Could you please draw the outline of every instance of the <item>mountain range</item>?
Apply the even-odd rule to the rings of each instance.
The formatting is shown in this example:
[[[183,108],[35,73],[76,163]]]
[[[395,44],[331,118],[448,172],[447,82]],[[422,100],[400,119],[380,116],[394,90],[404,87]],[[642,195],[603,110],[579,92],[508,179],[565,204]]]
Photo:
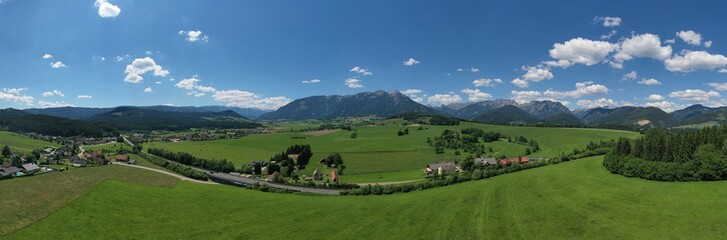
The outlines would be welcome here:
[[[161,111],[168,112],[220,112],[230,110],[238,114],[247,118],[254,119],[265,113],[270,112],[268,111],[254,108],[245,108],[221,106],[202,106],[198,107],[192,106],[169,106],[160,105],[156,106],[140,106],[135,108]],[[41,108],[25,109],[24,111],[33,114],[47,115],[72,119],[86,119],[93,116],[113,111],[117,107],[105,108],[66,107],[58,107],[56,108]]]

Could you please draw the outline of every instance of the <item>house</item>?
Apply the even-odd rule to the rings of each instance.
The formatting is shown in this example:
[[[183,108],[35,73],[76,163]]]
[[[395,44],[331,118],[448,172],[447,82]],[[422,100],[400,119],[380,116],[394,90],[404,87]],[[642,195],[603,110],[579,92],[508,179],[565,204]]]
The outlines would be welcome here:
[[[72,166],[77,167],[86,167],[88,162],[87,161],[80,158],[76,156],[75,156],[71,158],[72,162]]]
[[[313,173],[312,175],[313,179],[313,180],[318,181],[322,180],[323,179],[323,175],[321,171],[317,168]]]
[[[254,170],[255,166],[260,166],[260,168],[266,167],[268,164],[267,162],[260,160],[255,160],[251,162],[250,166],[251,166]]]
[[[484,166],[490,166],[495,165],[497,164],[497,160],[493,158],[477,158],[473,161],[475,161],[475,164],[480,164]]]
[[[427,174],[431,174],[435,172],[435,171],[439,174],[443,174],[443,173],[459,171],[459,165],[456,164],[452,162],[438,162],[436,163],[427,165],[427,166],[426,170]]]
[[[22,167],[26,172],[36,172],[40,170],[39,166],[37,164],[33,163],[26,163],[28,164],[23,164]]]
[[[119,154],[120,155],[116,155],[115,160],[118,162],[128,162],[130,159],[131,158],[127,155],[123,155]]]
[[[333,182],[337,182],[339,181],[339,177],[336,171],[334,170],[333,169],[330,175],[330,180]]]
[[[273,172],[275,173],[269,175],[265,180],[267,182],[275,182],[275,180],[279,177],[280,173],[276,171],[277,172]]]
[[[523,156],[518,157],[514,158],[507,160],[509,159],[505,159],[499,160],[501,165],[509,165],[513,163],[517,163],[524,164],[529,162],[528,158]]]
[[[180,138],[176,137],[172,137],[167,139],[169,140],[167,141],[175,143],[177,142],[180,142],[181,140]]]
[[[18,167],[10,166],[12,167],[4,168],[0,168],[0,175],[4,176],[7,175],[17,175],[17,173],[21,172],[21,169],[17,168]]]

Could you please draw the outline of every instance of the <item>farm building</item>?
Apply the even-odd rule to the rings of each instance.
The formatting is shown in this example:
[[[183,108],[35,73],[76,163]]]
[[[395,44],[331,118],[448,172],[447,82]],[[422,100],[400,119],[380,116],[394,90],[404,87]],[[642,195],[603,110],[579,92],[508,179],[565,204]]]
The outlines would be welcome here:
[[[510,159],[503,159],[499,160],[500,164],[503,165],[509,165],[516,162],[521,164],[528,163],[529,161],[527,157],[521,156],[519,157],[518,157]]]
[[[497,160],[493,158],[477,158],[473,161],[475,161],[475,164],[480,164],[486,166],[496,165],[497,164]]]
[[[130,158],[128,155],[123,155],[119,154],[121,155],[116,155],[115,160],[118,162],[127,162],[131,159]]]
[[[26,172],[36,172],[40,170],[39,166],[37,164],[33,163],[29,163],[27,164],[23,164],[22,167]]]
[[[0,168],[0,176],[13,175],[13,176],[17,174],[15,173],[21,172],[21,169],[17,168],[18,167],[10,166],[12,167],[4,168]]]
[[[427,165],[427,166],[426,170],[427,174],[431,174],[435,172],[439,174],[458,171],[460,170],[458,165],[452,162],[438,162],[436,163]]]
[[[74,156],[73,158],[72,156],[72,166],[77,167],[86,167],[88,162],[87,161],[77,157],[78,156]]]
[[[323,179],[323,175],[321,171],[317,168],[313,173],[312,175],[313,179],[313,180],[318,181],[322,180]]]

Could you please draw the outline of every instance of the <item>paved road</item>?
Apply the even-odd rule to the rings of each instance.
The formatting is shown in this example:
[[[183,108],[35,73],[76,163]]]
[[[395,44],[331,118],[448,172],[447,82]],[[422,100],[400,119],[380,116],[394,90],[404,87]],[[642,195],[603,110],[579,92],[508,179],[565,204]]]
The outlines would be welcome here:
[[[162,170],[143,166],[133,165],[122,163],[115,162],[111,162],[111,164],[116,165],[131,167],[143,169],[175,177],[181,180],[205,184],[217,184],[219,183],[208,181],[202,181],[194,179],[189,178],[181,175],[176,174]]]
[[[286,189],[297,192],[301,192],[318,194],[327,195],[339,195],[340,190],[331,189],[311,188],[296,186],[267,182],[253,179],[245,178],[224,173],[211,172],[207,171],[209,172],[205,172],[210,178],[217,179],[229,182],[240,185],[252,185],[256,183],[282,189]]]

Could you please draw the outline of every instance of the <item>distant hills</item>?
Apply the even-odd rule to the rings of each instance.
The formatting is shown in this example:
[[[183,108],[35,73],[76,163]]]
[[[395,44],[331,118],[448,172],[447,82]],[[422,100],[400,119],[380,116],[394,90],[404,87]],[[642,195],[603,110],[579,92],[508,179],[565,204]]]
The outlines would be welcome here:
[[[170,112],[220,112],[230,110],[238,114],[247,118],[254,119],[265,113],[269,112],[269,111],[252,108],[245,108],[221,106],[202,106],[198,107],[188,106],[166,106],[160,105],[158,106],[141,106],[136,108]],[[116,108],[95,108],[73,107],[58,107],[56,108],[45,108],[41,109],[37,108],[33,109],[25,109],[24,111],[33,114],[47,115],[72,119],[87,119],[93,116],[110,112]]]
[[[282,119],[293,120],[316,119],[332,119],[342,117],[353,117],[372,116],[389,117],[409,113],[413,113],[437,115],[445,115],[445,114],[433,108],[421,104],[411,99],[405,95],[397,91],[386,92],[381,90],[373,92],[364,92],[352,95],[313,96],[295,100],[273,112],[266,113],[259,117],[260,120],[275,120]]]
[[[192,128],[254,128],[262,125],[242,116],[232,110],[228,110],[220,112],[181,112],[163,111],[146,108],[130,107],[118,107],[108,112],[89,117],[89,121],[107,124],[119,130],[184,130]]]
[[[116,136],[114,128],[108,125],[103,123],[71,119],[52,116],[31,114],[21,110],[13,109],[2,109],[0,112],[0,129],[9,131],[22,132],[32,132],[55,136],[65,136],[63,137],[74,136],[100,137],[109,136]]]

